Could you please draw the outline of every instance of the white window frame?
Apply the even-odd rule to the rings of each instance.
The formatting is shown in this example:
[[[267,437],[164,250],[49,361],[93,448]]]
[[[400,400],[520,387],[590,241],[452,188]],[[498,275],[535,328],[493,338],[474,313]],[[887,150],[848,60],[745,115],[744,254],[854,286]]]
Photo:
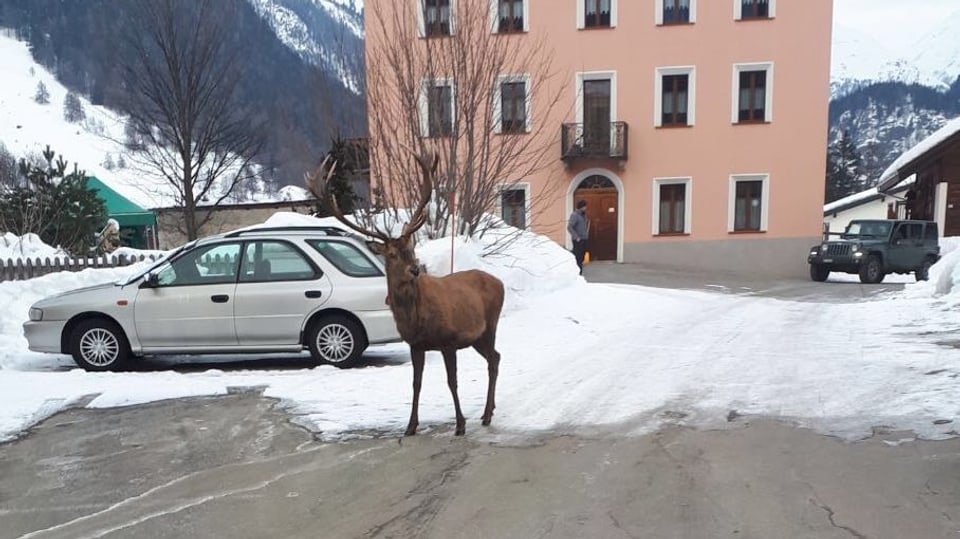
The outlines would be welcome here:
[[[496,133],[503,133],[502,126],[502,83],[523,82],[525,93],[525,122],[524,133],[530,133],[532,126],[531,118],[532,108],[531,83],[531,78],[529,74],[522,74],[518,75],[501,75],[497,77],[494,95],[493,114],[494,129]],[[517,134],[514,132],[508,134]]]
[[[693,181],[692,177],[665,177],[661,178],[654,178],[653,187],[652,235],[657,236],[664,235],[659,231],[660,219],[660,197],[661,187],[665,185],[674,185],[681,184],[685,186],[684,212],[684,227],[683,234],[688,235],[692,233],[692,185]],[[668,236],[674,234],[665,234]]]
[[[601,80],[609,80],[611,85],[610,104],[611,123],[617,121],[617,71],[594,71],[592,72],[579,72],[575,74],[575,88],[574,93],[576,97],[576,123],[583,124],[583,83],[586,81]]]
[[[499,32],[499,0],[489,0],[491,32],[495,34]],[[523,0],[523,25],[522,32],[529,32],[529,7],[531,0]]]
[[[531,229],[531,201],[530,197],[531,187],[530,182],[517,182],[500,184],[498,191],[498,198],[496,208],[497,215],[503,220],[503,203],[502,196],[504,192],[518,190],[524,192],[524,221],[527,230]]]
[[[426,7],[425,4],[425,0],[413,0],[415,4],[415,9],[414,9],[417,19],[418,38],[427,39],[426,30],[426,25],[424,15]],[[456,31],[456,27],[455,23],[456,17],[456,8],[457,0],[450,0],[450,36],[454,35]]]
[[[733,0],[734,8],[734,20],[743,20],[742,13],[742,0]],[[776,6],[777,0],[769,0],[769,5],[768,12],[769,10],[768,18],[771,19],[775,18],[776,10]]]
[[[657,25],[664,25],[663,15],[664,5],[664,0],[655,0],[655,20]],[[690,0],[689,15],[689,24],[693,24],[696,22],[697,0]]]
[[[654,108],[654,127],[660,127],[663,125],[662,120],[662,103],[663,77],[674,75],[688,75],[688,81],[687,126],[695,126],[696,114],[696,70],[695,66],[672,66],[670,67],[658,67],[655,69]]]
[[[584,0],[573,0],[576,2],[577,28],[581,30],[586,28],[585,21],[586,16],[585,9]],[[617,26],[618,0],[611,0],[610,28],[614,28]]]
[[[728,214],[728,233],[756,233],[768,231],[770,190],[769,173],[756,173],[752,174],[739,174],[731,175],[729,183]],[[761,207],[761,219],[759,231],[735,231],[736,188],[736,184],[741,181],[757,181],[762,180]]]
[[[451,111],[452,131],[456,130],[457,123],[456,94],[456,86],[453,78],[438,78],[436,79],[425,79],[421,80],[420,93],[418,100],[418,105],[420,120],[420,129],[421,137],[430,138],[429,129],[429,89],[433,87],[446,86],[451,86]]]
[[[739,124],[739,99],[740,95],[739,80],[740,73],[746,71],[766,71],[765,108],[765,113],[764,122],[769,123],[773,122],[774,101],[774,62],[742,63],[733,64],[732,83],[732,89],[731,120],[733,124]]]

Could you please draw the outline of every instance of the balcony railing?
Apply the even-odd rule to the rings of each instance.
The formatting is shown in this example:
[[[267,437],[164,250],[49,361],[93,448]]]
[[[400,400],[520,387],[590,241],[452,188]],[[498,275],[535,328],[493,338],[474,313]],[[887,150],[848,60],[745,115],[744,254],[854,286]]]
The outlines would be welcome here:
[[[561,140],[562,144],[562,160],[569,161],[580,159],[599,158],[614,159],[622,161],[627,160],[628,136],[628,126],[626,122],[610,122],[612,123],[596,125],[577,123],[568,123],[562,124]]]

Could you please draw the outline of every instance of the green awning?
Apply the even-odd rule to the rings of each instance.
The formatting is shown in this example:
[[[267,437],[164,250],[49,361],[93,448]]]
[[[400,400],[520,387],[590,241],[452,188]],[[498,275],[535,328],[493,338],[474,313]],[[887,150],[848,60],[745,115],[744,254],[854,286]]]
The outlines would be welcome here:
[[[88,188],[96,191],[98,196],[105,204],[108,216],[116,220],[121,227],[142,226],[156,226],[156,217],[154,213],[139,206],[115,191],[94,176],[90,176],[86,179]]]

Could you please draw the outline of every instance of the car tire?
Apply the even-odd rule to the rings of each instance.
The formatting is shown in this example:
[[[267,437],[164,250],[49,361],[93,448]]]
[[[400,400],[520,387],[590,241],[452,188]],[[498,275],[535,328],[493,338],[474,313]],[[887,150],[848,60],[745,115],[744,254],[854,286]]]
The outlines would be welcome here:
[[[122,329],[113,321],[101,318],[94,318],[81,321],[72,331],[69,343],[69,350],[75,362],[85,370],[98,372],[122,370],[127,367],[130,356],[130,349],[128,341]]]
[[[915,271],[915,278],[917,282],[929,280],[929,271],[934,262],[928,258],[923,261],[920,268]]]
[[[812,263],[810,266],[810,278],[814,281],[818,282],[822,282],[826,281],[829,275],[830,271],[829,267],[823,264],[816,263]]]
[[[868,284],[876,284],[882,282],[884,275],[883,266],[880,258],[875,255],[870,255],[861,266],[859,272],[860,282]]]
[[[353,366],[360,360],[367,345],[365,334],[359,324],[350,318],[340,315],[333,315],[323,317],[313,323],[307,335],[307,346],[313,358],[317,363],[332,365],[339,368],[348,368]]]

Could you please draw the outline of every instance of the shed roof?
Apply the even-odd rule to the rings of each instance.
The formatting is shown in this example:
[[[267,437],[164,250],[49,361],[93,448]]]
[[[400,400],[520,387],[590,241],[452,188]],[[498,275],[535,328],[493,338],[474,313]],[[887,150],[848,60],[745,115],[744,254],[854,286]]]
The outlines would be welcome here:
[[[148,226],[156,224],[156,217],[154,213],[141,207],[118,193],[96,177],[90,175],[87,179],[88,188],[96,191],[99,198],[104,202],[109,217],[116,219],[120,226]]]
[[[924,139],[919,143],[902,154],[885,170],[881,176],[877,187],[880,192],[885,192],[905,179],[918,172],[920,168],[928,163],[931,158],[945,148],[956,142],[960,142],[960,116],[949,121],[940,129]]]

